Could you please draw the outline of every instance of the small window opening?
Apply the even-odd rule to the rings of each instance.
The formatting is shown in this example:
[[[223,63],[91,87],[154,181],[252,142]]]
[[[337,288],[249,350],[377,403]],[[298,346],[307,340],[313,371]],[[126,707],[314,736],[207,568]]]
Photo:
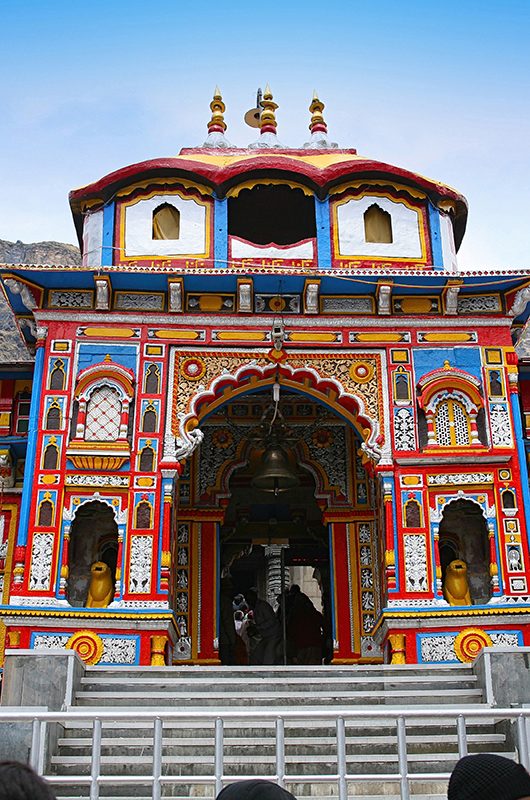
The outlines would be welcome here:
[[[500,374],[497,370],[493,370],[489,372],[490,396],[503,396],[503,392],[502,383],[500,379]]]
[[[146,410],[143,417],[142,427],[142,431],[152,433],[156,432],[157,426],[157,417],[156,410],[150,405]]]
[[[47,415],[46,422],[46,428],[49,430],[61,430],[61,409],[59,405],[55,403],[52,403],[49,408]]]
[[[139,463],[139,472],[153,472],[154,468],[155,457],[155,453],[153,447],[147,446],[142,449],[140,456]]]
[[[408,501],[405,506],[405,524],[407,528],[417,528],[421,527],[421,509],[419,503],[413,499]]]
[[[58,455],[59,455],[57,447],[55,444],[49,444],[46,448],[44,454],[43,464],[43,468],[49,470],[53,470],[57,469],[58,459]]]
[[[152,226],[152,238],[155,240],[174,240],[180,238],[180,212],[176,207],[168,203],[165,203],[155,209],[153,213]]]
[[[62,391],[64,388],[65,379],[64,364],[65,363],[61,360],[56,361],[50,377],[50,389],[56,391]]]
[[[136,529],[149,529],[151,525],[152,508],[150,503],[146,501],[141,501],[138,505],[136,511]]]
[[[395,376],[395,400],[409,400],[410,396],[408,375],[404,373],[397,373]]]
[[[501,495],[502,499],[502,505],[504,509],[515,509],[516,507],[515,495],[513,491],[509,490],[504,490]]]
[[[316,236],[316,227],[314,197],[306,195],[302,190],[291,188],[285,185],[268,186],[259,185],[251,189],[243,189],[237,197],[229,198],[228,205],[228,233],[258,245],[274,244],[281,245],[290,245]]]
[[[145,392],[148,394],[158,394],[160,389],[160,370],[156,364],[150,364],[147,368],[146,372],[145,383]]]
[[[37,524],[40,526],[48,527],[52,525],[53,517],[53,504],[50,500],[46,499],[40,504],[39,509],[38,516],[38,520]]]
[[[18,396],[16,407],[16,415],[15,433],[24,435],[28,433],[29,423],[30,404],[31,398],[29,392],[23,391]]]
[[[364,214],[365,241],[375,243],[393,243],[391,215],[376,204],[372,204]]]

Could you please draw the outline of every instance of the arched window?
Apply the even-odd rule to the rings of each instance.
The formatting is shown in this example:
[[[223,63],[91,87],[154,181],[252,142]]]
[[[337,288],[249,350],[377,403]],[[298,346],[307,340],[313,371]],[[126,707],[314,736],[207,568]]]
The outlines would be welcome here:
[[[148,394],[158,394],[160,390],[160,371],[159,367],[155,364],[149,364],[146,370],[145,377],[145,392]]]
[[[151,504],[147,501],[141,501],[138,505],[136,509],[136,529],[149,529],[151,526],[152,508]]]
[[[43,468],[46,469],[53,470],[57,469],[59,453],[58,449],[55,443],[50,442],[45,449],[44,453],[43,464]]]
[[[393,241],[391,217],[389,213],[385,211],[376,204],[372,204],[366,211],[364,215],[365,241],[375,243],[392,243]]]
[[[122,403],[118,393],[115,389],[108,385],[104,385],[94,390],[88,402],[87,407],[85,434],[85,441],[114,441],[119,437]]]
[[[139,472],[153,472],[154,468],[155,458],[155,451],[151,446],[147,446],[142,449],[140,456],[139,463]]]
[[[152,238],[155,240],[172,240],[179,239],[180,235],[180,212],[176,207],[168,203],[164,203],[155,209],[153,213],[152,226]]]
[[[142,425],[142,431],[151,433],[156,432],[157,428],[157,414],[154,406],[150,405],[146,409],[143,416]]]
[[[60,430],[62,421],[61,406],[55,401],[53,401],[50,406],[47,413],[46,420],[46,429],[51,430]]]
[[[462,403],[452,399],[448,399],[439,403],[434,418],[435,423],[436,441],[439,446],[462,446],[469,445],[471,442],[469,418]]]
[[[47,527],[52,525],[53,517],[53,503],[48,499],[44,499],[39,505],[37,525],[41,526],[45,526]]]
[[[408,401],[410,400],[409,378],[407,372],[400,372],[396,371],[394,378],[394,386],[395,400]]]
[[[50,383],[49,385],[51,390],[60,391],[64,390],[65,382],[66,377],[64,367],[64,363],[62,359],[58,359],[55,363],[50,376]]]
[[[499,371],[495,370],[491,370],[489,373],[489,391],[491,396],[503,396],[503,389]]]
[[[406,502],[405,507],[405,526],[408,528],[417,528],[421,527],[421,507],[417,500],[411,499]]]
[[[516,509],[516,504],[515,493],[511,490],[507,489],[502,492],[501,496],[502,500],[502,505],[503,509]]]

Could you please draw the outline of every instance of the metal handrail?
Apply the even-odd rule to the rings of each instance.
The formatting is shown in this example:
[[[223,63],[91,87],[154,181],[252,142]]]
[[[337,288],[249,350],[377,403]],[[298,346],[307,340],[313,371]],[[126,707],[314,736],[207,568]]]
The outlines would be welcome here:
[[[90,785],[90,800],[99,800],[99,788],[105,784],[137,785],[150,783],[152,800],[160,800],[162,783],[182,784],[191,783],[213,785],[217,795],[224,783],[260,777],[282,784],[337,782],[339,800],[348,800],[347,783],[360,781],[399,782],[401,800],[410,800],[410,780],[448,780],[448,772],[409,772],[407,753],[407,729],[412,723],[424,720],[449,720],[455,723],[459,758],[467,754],[467,725],[469,721],[487,720],[493,723],[511,719],[514,723],[519,761],[530,770],[530,708],[456,707],[423,708],[346,708],[330,710],[307,708],[272,710],[238,709],[216,710],[135,710],[73,709],[66,711],[0,710],[0,722],[32,722],[30,763],[40,774],[44,774],[45,738],[49,723],[88,722],[92,727],[92,746],[90,775],[44,775],[54,785]],[[213,773],[209,775],[162,775],[163,723],[174,721],[203,721],[213,725],[214,757]],[[150,775],[101,775],[101,737],[103,722],[150,722],[153,727],[153,753]],[[304,720],[331,722],[335,726],[337,771],[333,774],[315,775],[285,773],[285,723]],[[226,776],[224,770],[224,724],[231,721],[246,725],[270,721],[275,723],[275,775],[258,776],[254,775]],[[347,767],[345,723],[365,720],[380,726],[394,725],[396,729],[398,771],[393,773],[348,773]]]

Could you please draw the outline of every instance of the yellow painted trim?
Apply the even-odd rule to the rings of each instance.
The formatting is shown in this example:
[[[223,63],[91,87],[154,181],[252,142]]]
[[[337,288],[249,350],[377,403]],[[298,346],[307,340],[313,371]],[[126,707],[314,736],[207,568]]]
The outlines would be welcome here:
[[[356,341],[363,342],[402,342],[402,333],[374,332],[365,332],[357,334]]]
[[[135,331],[130,328],[117,328],[95,327],[88,327],[84,329],[83,335],[89,337],[101,337],[124,338],[131,338],[135,335]]]
[[[153,177],[153,178],[133,183],[119,190],[116,194],[116,198],[125,198],[138,189],[153,187],[157,181],[161,181],[159,185],[163,191],[168,185],[175,188],[180,186],[186,189],[195,189],[201,194],[207,197],[212,196],[214,192],[213,188],[181,178],[176,178],[166,177],[168,178]],[[162,192],[154,190],[149,196],[142,196],[137,199],[146,199]],[[190,198],[177,190],[176,193],[184,199]]]
[[[425,265],[427,261],[427,252],[425,232],[427,221],[424,213],[403,198],[395,198],[388,192],[378,190],[374,191],[368,190],[355,197],[345,196],[347,197],[334,201],[331,205],[334,252],[333,257],[338,260],[351,260],[398,263],[408,263],[412,262]],[[366,196],[373,197],[383,197],[394,203],[400,203],[404,205],[417,215],[421,254],[419,258],[365,255],[359,254],[351,254],[345,255],[340,252],[339,240],[338,207],[353,200],[360,200]]]
[[[314,196],[314,192],[308,187],[300,183],[283,179],[262,177],[254,179],[249,179],[233,187],[227,191],[226,198],[237,197],[242,190],[248,189],[252,189],[260,185],[284,185],[290,188],[302,190],[305,195],[310,196]]]
[[[332,332],[328,333],[320,332],[291,332],[289,335],[289,341],[298,342],[338,342],[339,332],[334,333]]]
[[[179,340],[186,339],[190,339],[194,340],[199,338],[200,332],[196,331],[180,330],[158,330],[153,332],[153,334],[156,338],[163,339]]]
[[[474,333],[464,333],[445,331],[440,333],[434,332],[432,333],[428,332],[422,334],[422,341],[429,342],[445,342],[449,341],[460,342],[474,341]]]
[[[207,259],[211,257],[211,230],[213,222],[213,205],[211,199],[200,199],[186,195],[178,190],[173,193],[155,190],[128,201],[121,202],[116,206],[117,217],[119,221],[118,238],[118,258],[120,262],[143,262],[149,260],[154,260],[164,262],[170,262],[174,260],[197,259]],[[170,197],[177,194],[181,199],[194,202],[200,206],[204,206],[206,212],[205,217],[205,250],[201,253],[197,253],[161,255],[156,253],[131,256],[125,256],[125,212],[127,207],[135,205],[139,202],[148,200],[157,195]]]
[[[140,611],[133,614],[122,611],[115,613],[98,613],[93,608],[86,611],[54,610],[27,608],[18,608],[14,606],[2,609],[2,614],[4,617],[11,616],[15,617],[20,616],[31,616],[36,618],[41,616],[50,617],[70,618],[77,619],[75,618],[116,619],[174,619],[175,615],[171,612],[144,612]],[[52,596],[49,601],[53,601]],[[41,594],[35,596],[41,597]]]
[[[259,331],[241,331],[225,330],[223,331],[214,331],[217,340],[222,341],[232,341],[236,340],[247,341],[266,341],[266,336],[265,332]]]
[[[427,195],[420,190],[404,184],[396,183],[391,180],[382,180],[366,178],[352,181],[347,181],[334,187],[329,190],[330,197],[340,194],[349,189],[356,189],[368,183],[372,186],[385,187],[389,186],[398,191],[403,191],[409,194],[410,196],[423,201]],[[371,193],[369,190],[365,193]]]

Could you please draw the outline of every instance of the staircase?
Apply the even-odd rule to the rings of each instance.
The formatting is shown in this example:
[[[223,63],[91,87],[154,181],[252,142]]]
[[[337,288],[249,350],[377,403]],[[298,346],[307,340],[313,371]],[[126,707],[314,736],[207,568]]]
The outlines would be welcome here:
[[[467,665],[353,666],[233,668],[207,667],[141,668],[87,668],[73,707],[96,714],[100,711],[168,711],[207,712],[207,718],[163,721],[161,775],[190,777],[185,784],[162,782],[162,797],[215,797],[214,785],[200,782],[201,776],[214,776],[215,719],[227,712],[253,711],[253,719],[227,720],[224,725],[223,756],[224,784],[246,777],[275,777],[276,769],[275,719],[260,719],[260,714],[274,712],[288,717],[290,711],[307,711],[308,719],[285,720],[285,786],[296,796],[338,797],[336,721],[310,717],[326,710],[345,717],[346,774],[367,779],[346,781],[348,796],[367,800],[400,798],[396,722],[377,713],[417,709],[429,710],[427,718],[407,721],[406,738],[409,773],[419,777],[409,782],[413,800],[445,800],[447,777],[459,756],[456,721],[438,716],[443,708],[474,709],[484,704],[476,677]],[[126,720],[103,721],[101,744],[101,775],[134,778],[151,774],[153,757],[153,721]],[[87,723],[67,721],[59,738],[57,752],[50,758],[49,776],[90,775],[92,727]],[[467,745],[470,752],[495,752],[513,756],[506,723],[496,722],[493,716],[467,722]],[[133,785],[104,783],[100,787],[101,798],[151,798],[151,785],[144,781]],[[89,798],[89,786],[55,785],[58,798]],[[363,719],[354,717],[360,711]]]

